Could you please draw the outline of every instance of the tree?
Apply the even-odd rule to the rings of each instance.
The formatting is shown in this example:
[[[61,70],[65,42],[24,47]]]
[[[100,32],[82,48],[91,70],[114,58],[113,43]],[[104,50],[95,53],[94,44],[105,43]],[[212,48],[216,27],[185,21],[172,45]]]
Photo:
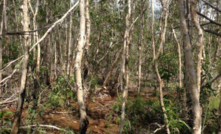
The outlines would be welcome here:
[[[130,26],[131,22],[130,24],[131,14],[131,0],[128,0],[127,4],[128,6],[128,11],[125,19],[126,23],[126,27],[124,37],[123,51],[122,58],[123,62],[122,60],[122,75],[123,97],[122,107],[121,120],[120,126],[119,131],[120,129],[119,133],[122,134],[124,126],[125,116],[125,107],[128,95],[128,91],[129,77],[129,47],[130,41],[129,37],[130,31]]]
[[[168,13],[169,7],[169,1],[166,1],[162,2],[162,5],[164,9],[165,16],[161,16],[163,17],[163,20],[165,20],[164,25],[161,32],[160,40],[160,44],[158,52],[158,55],[156,55],[155,44],[154,35],[154,11],[153,0],[151,1],[152,5],[151,7],[152,9],[152,23],[151,27],[152,41],[153,54],[154,68],[157,78],[157,79],[159,86],[159,96],[160,104],[162,109],[164,120],[164,121],[166,128],[167,134],[170,134],[169,123],[168,118],[167,116],[165,107],[163,97],[163,89],[164,83],[160,75],[158,67],[158,61],[159,53],[163,50],[161,50],[163,46],[165,43],[165,36],[167,25],[167,19],[169,15],[169,11]]]
[[[179,0],[178,2],[178,6],[180,18],[180,22],[181,26],[180,26],[184,44],[185,62],[185,69],[186,77],[188,78],[185,78],[186,82],[185,87],[189,92],[191,96],[192,106],[193,113],[194,117],[193,122],[194,122],[193,129],[193,133],[196,134],[200,134],[201,132],[201,109],[199,99],[199,94],[197,86],[197,82],[196,78],[197,78],[195,70],[194,65],[191,46],[190,37],[188,31],[188,29],[184,15],[185,14],[184,11],[183,0]]]
[[[85,0],[81,0],[79,1],[80,5],[80,26],[79,37],[78,41],[76,57],[75,62],[75,69],[76,69],[75,73],[76,77],[77,91],[77,96],[79,108],[80,114],[80,126],[79,130],[81,134],[85,134],[86,133],[89,122],[87,118],[85,101],[84,98],[84,89],[82,84],[81,69],[81,63],[82,59],[83,51],[85,44],[85,32],[86,28],[85,21],[86,23],[85,16]]]
[[[5,18],[6,16],[6,2],[7,1],[3,0],[2,7],[3,5],[2,12],[2,13],[0,25],[0,34],[4,33],[3,32],[4,27],[4,23],[5,21],[3,20],[7,18]],[[0,68],[4,67],[3,66],[2,54],[3,50],[2,52],[3,46],[3,36],[0,40]],[[1,96],[2,93],[2,86],[0,82],[0,94]],[[0,81],[2,80],[2,72],[0,72]]]
[[[23,0],[23,7],[22,12],[23,16],[22,23],[23,27],[23,31],[25,31],[24,40],[24,45],[25,49],[23,61],[22,68],[21,84],[20,87],[19,97],[18,99],[16,112],[14,116],[14,119],[11,131],[11,134],[17,134],[20,124],[21,117],[23,105],[25,97],[25,94],[27,79],[28,66],[29,54],[30,41],[30,37],[27,33],[29,32],[26,32],[31,30],[29,29],[30,21],[28,7],[28,0]]]

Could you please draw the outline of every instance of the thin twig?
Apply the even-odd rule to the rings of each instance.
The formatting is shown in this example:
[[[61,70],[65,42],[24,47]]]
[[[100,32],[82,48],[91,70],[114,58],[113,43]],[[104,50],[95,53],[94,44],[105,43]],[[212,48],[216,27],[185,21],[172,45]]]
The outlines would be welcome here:
[[[157,123],[154,123],[150,124],[150,126],[153,125],[155,125],[159,127],[150,134],[155,134],[157,132],[161,130],[165,127],[165,125],[161,125]]]
[[[71,111],[61,112],[55,111],[51,113],[56,114],[68,114],[76,112],[77,111]]]

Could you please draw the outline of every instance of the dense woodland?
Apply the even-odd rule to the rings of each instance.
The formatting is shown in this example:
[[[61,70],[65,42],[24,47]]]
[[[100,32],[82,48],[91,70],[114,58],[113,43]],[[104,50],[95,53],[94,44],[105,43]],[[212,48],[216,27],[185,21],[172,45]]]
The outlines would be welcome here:
[[[0,134],[36,134],[40,133],[87,134],[183,134],[221,134],[221,21],[221,0],[216,0],[0,0]]]

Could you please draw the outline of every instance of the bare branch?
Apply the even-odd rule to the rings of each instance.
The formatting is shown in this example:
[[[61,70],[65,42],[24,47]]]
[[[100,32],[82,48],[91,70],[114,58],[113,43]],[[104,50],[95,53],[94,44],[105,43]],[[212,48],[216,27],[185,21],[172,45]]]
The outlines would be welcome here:
[[[0,105],[10,103],[14,102],[18,100],[18,98],[16,98],[12,100],[4,101],[0,102]]]
[[[205,32],[213,34],[217,36],[220,36],[221,38],[221,33],[216,32],[208,29],[203,29]]]
[[[33,125],[21,126],[20,129],[26,129],[34,127],[43,127],[55,129],[61,131],[67,131],[63,129],[56,126],[50,125],[44,125],[40,124],[38,125]]]
[[[201,0],[207,5],[208,5],[214,9],[219,12],[221,12],[221,9],[219,9],[214,6],[208,2],[204,0]]]
[[[0,82],[1,83],[2,83],[13,76],[13,74],[19,69],[15,68],[17,69],[14,69],[12,73],[1,81]]]
[[[212,23],[216,25],[221,26],[221,24],[217,22],[214,21],[205,15],[200,13],[200,12],[197,11],[197,14],[204,18],[208,20]]]

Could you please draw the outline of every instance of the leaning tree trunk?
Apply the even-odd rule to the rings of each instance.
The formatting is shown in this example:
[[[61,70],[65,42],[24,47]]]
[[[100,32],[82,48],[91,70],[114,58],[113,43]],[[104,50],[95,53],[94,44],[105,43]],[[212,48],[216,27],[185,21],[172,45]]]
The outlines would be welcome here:
[[[159,82],[159,95],[160,93],[159,97],[161,108],[163,113],[164,121],[166,128],[167,134],[170,134],[169,123],[164,104],[163,97],[163,89],[162,91],[163,85],[163,81],[159,73],[158,66],[158,58],[159,54],[157,57],[155,49],[154,32],[154,11],[153,0],[151,1],[152,3],[152,30],[151,28],[152,34],[152,40],[153,54],[154,68],[156,73],[158,84]],[[165,20],[164,25],[164,27],[163,27],[160,39],[160,47],[164,47],[163,46],[165,43],[165,36],[167,25],[167,21],[169,6],[169,2],[167,1],[165,1],[164,5],[163,3],[164,10],[166,14],[165,15],[164,22]],[[161,49],[159,49],[158,54],[160,53]]]
[[[84,89],[82,85],[81,68],[81,63],[83,55],[83,51],[85,44],[85,31],[86,27],[85,22],[85,2],[84,0],[80,0],[80,30],[78,42],[76,57],[75,62],[75,70],[77,89],[77,96],[79,108],[80,114],[80,124],[79,129],[81,134],[85,134],[86,133],[89,122],[87,118],[86,109],[86,105],[84,101]]]
[[[185,69],[186,77],[188,77],[184,80],[186,80],[185,88],[190,91],[189,92],[191,97],[193,114],[194,115],[193,122],[194,122],[193,127],[193,134],[201,134],[201,109],[199,99],[197,84],[196,74],[194,66],[193,58],[191,50],[192,50],[191,47],[190,37],[188,33],[188,30],[186,20],[184,16],[185,12],[184,13],[184,8],[183,4],[184,0],[178,0],[178,7],[180,14],[180,23],[181,31],[183,38],[184,45],[185,63]]]
[[[128,90],[129,76],[129,69],[128,65],[129,61],[128,62],[129,58],[129,48],[130,38],[129,40],[130,26],[131,10],[131,0],[128,0],[128,12],[126,16],[126,28],[124,36],[124,42],[123,51],[122,60],[123,58],[122,67],[122,75],[123,81],[122,79],[123,86],[122,84],[123,90],[123,97],[122,108],[121,121],[119,129],[119,133],[122,134],[123,132],[124,123],[125,119],[125,107],[128,94]]]
[[[18,101],[16,112],[14,117],[13,126],[12,124],[11,134],[17,134],[19,129],[21,116],[22,112],[22,109],[25,97],[26,82],[27,76],[28,67],[29,53],[30,41],[30,37],[27,32],[26,34],[25,32],[24,37],[24,45],[25,49],[23,61],[22,70],[21,83],[20,87],[20,91]],[[23,22],[22,20],[23,27],[23,31],[29,31],[29,27],[30,21],[28,7],[28,0],[23,0]]]

